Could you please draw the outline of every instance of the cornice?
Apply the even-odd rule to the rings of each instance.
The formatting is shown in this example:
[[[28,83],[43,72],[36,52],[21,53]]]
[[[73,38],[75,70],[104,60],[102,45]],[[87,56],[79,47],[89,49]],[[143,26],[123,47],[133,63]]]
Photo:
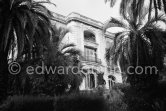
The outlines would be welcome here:
[[[54,17],[52,19],[53,21],[57,21],[63,24],[66,24],[66,26],[69,22],[74,21],[78,21],[78,22],[86,24],[93,27],[97,28],[101,30],[103,30],[103,23],[101,23],[101,22],[90,18],[75,12],[70,13],[69,15],[65,16],[62,15],[57,13],[53,13]],[[106,38],[111,38],[111,39],[116,35],[107,31],[104,35],[105,35]]]

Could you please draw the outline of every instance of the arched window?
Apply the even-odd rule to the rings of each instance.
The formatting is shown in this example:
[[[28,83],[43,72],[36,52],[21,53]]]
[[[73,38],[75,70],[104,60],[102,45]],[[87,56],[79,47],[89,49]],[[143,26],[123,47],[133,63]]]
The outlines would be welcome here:
[[[117,79],[112,75],[109,75],[108,78],[114,81]]]
[[[96,40],[95,36],[92,32],[88,31],[84,31],[84,40],[87,41],[96,42]]]
[[[95,88],[95,78],[94,74],[89,74],[88,77],[88,86],[90,89]]]
[[[116,79],[113,75],[109,75],[108,78],[109,88],[113,88],[112,87],[115,83]]]

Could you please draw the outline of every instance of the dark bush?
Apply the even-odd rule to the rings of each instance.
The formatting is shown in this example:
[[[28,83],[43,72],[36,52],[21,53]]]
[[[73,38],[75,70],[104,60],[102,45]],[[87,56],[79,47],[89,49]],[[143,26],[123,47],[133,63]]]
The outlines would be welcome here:
[[[158,89],[154,90],[144,91],[138,91],[134,89],[127,84],[115,84],[115,86],[110,90],[99,89],[95,90],[87,91],[81,91],[78,95],[78,93],[62,96],[53,97],[43,96],[16,96],[8,98],[0,108],[0,111],[165,111],[166,100],[164,95],[159,95],[162,94],[158,91],[162,91],[163,88],[164,90],[165,84],[160,86],[159,84]]]
[[[115,84],[109,92],[106,92],[105,96],[109,104],[109,107],[110,111],[127,111],[128,109],[128,105],[125,103],[124,98],[124,94],[125,96],[124,92],[121,91],[125,89],[129,86],[125,84]]]
[[[1,106],[0,110],[3,111],[53,111],[54,108],[53,105],[54,100],[52,98],[48,97],[42,97],[26,96],[13,96],[15,97],[8,98],[8,100]]]
[[[157,109],[157,108],[155,104],[156,100],[155,102],[155,98],[152,93],[148,92],[149,93],[145,92],[140,92],[130,88],[125,94],[124,96],[124,100],[127,104],[129,109],[127,110],[131,111],[135,110],[133,111],[160,111],[158,110]]]
[[[130,85],[126,83],[121,84],[123,83],[117,83],[111,88],[115,90],[119,90],[123,92],[124,93],[128,90],[130,89]]]
[[[101,96],[95,95],[97,94],[73,94],[69,96],[65,96],[61,97],[58,99],[57,100],[55,105],[55,109],[57,109],[54,111],[107,111],[109,110],[108,107],[106,100]]]
[[[63,96],[60,97],[60,96],[53,98],[54,97],[37,96],[39,97],[29,96],[15,96],[8,99],[7,100],[1,107],[0,105],[0,111],[108,111],[108,105],[104,98],[101,96],[95,95],[97,94],[74,94]]]
[[[158,87],[152,89],[144,90],[138,90],[132,87],[127,88],[127,90],[125,90],[124,96],[124,100],[128,106],[128,111],[134,111],[132,110],[137,111],[165,111],[166,100],[164,95],[166,94],[163,94],[164,90],[165,89],[163,84],[158,84]],[[162,91],[161,89],[162,87]]]
[[[165,91],[166,86],[165,82],[159,82],[158,87],[157,87],[154,89],[142,90],[138,90],[132,87],[131,88],[129,84],[116,84],[114,85],[109,93],[109,95],[107,95],[108,101],[109,99],[110,109],[112,111],[126,111],[124,110],[131,111],[165,111],[166,101]]]

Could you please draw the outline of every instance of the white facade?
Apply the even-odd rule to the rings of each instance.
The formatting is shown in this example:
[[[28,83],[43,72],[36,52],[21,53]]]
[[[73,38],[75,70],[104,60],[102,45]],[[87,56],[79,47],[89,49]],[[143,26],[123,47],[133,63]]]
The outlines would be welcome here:
[[[72,13],[67,16],[66,17],[59,14],[54,14],[54,18],[55,23],[61,27],[66,27],[71,30],[70,31],[66,36],[63,41],[67,44],[68,43],[73,43],[77,46],[75,47],[79,49],[83,52],[83,56],[84,57],[80,58],[83,66],[82,68],[88,70],[88,73],[86,73],[82,83],[80,87],[81,90],[87,90],[92,89],[98,87],[98,74],[100,73],[104,74],[105,84],[105,88],[110,88],[113,83],[117,82],[122,83],[122,79],[121,74],[113,70],[108,70],[108,65],[105,58],[106,48],[107,48],[112,44],[113,40],[114,34],[108,32],[104,33],[102,29],[104,25],[100,22],[89,18],[84,16],[77,13]],[[91,69],[96,69],[94,70]]]

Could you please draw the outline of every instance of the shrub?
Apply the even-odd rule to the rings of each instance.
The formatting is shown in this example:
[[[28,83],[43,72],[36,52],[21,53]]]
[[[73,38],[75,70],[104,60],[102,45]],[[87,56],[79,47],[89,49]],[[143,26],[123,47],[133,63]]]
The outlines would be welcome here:
[[[15,96],[8,98],[6,102],[0,107],[0,111],[108,111],[108,105],[104,98],[101,96],[95,95],[97,94],[74,94],[63,96],[58,96],[54,98],[53,97],[39,96],[38,97],[32,96]]]
[[[107,91],[106,97],[108,101],[109,105],[110,111],[127,111],[128,109],[128,105],[125,103],[124,98],[124,92],[122,92],[122,89],[125,89],[126,85],[122,84],[116,84],[108,93]]]
[[[137,111],[164,111],[166,110],[162,110],[160,109],[164,109],[165,103],[164,104],[165,99],[164,101],[164,96],[162,94],[163,89],[164,89],[163,87],[161,92],[161,90],[159,90],[160,86],[158,86],[159,88],[156,87],[154,90],[154,88],[146,90],[139,90],[132,87],[130,87],[126,90],[125,91],[123,100],[127,103],[128,107],[128,111],[134,111],[132,110]]]
[[[110,92],[109,99],[110,102],[109,102],[112,109],[111,111],[125,111],[125,110],[130,111],[165,111],[165,108],[166,102],[164,98],[165,98],[165,91],[164,91],[166,87],[165,82],[159,82],[158,87],[154,89],[142,90],[138,90],[134,88],[127,84],[115,84],[115,85]],[[124,110],[124,106],[126,106]],[[114,110],[117,109],[119,110]],[[118,106],[120,107],[117,107]]]
[[[125,100],[128,105],[129,111],[134,111],[132,110],[137,111],[159,111],[155,109],[157,108],[156,107],[154,103],[154,99],[153,95],[149,92],[148,93],[146,92],[139,92],[131,88],[125,93],[124,101]]]
[[[69,96],[65,96],[61,97],[58,99],[57,100],[55,106],[56,111],[108,111],[109,109],[108,110],[108,105],[105,99],[101,96],[94,94],[90,93],[92,94],[87,94],[83,93],[85,94],[72,94]]]
[[[136,88],[130,87],[130,85],[126,84],[115,84],[115,85],[110,92],[109,103],[111,104],[111,108],[113,111],[126,111],[124,110],[131,111],[158,111],[157,106],[155,103],[159,104],[155,100],[155,94],[154,90],[148,91],[137,90]],[[114,110],[112,109],[117,109],[119,110]]]
[[[119,90],[123,92],[124,93],[129,90],[130,86],[129,84],[125,83],[116,83],[112,88],[112,89],[117,90]]]
[[[2,107],[1,105],[1,111],[53,111],[54,107],[53,106],[53,99],[49,97],[42,97],[26,96],[13,96],[15,97],[8,98],[8,99],[3,105]]]

